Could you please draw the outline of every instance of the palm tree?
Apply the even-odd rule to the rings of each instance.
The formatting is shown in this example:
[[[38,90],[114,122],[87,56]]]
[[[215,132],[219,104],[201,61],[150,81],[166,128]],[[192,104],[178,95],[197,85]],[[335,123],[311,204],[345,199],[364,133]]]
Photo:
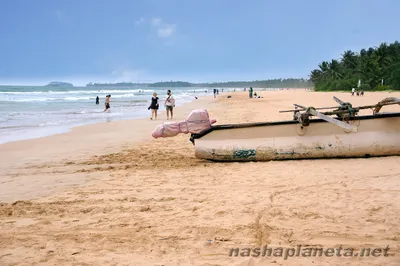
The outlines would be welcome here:
[[[364,84],[368,84],[371,88],[375,88],[380,84],[382,79],[386,81],[385,83],[395,89],[400,89],[400,43],[397,41],[391,44],[383,43],[376,47],[371,47],[367,49],[362,49],[358,54],[349,50],[344,52],[340,61],[336,60],[331,60],[330,62],[324,61],[318,65],[319,69],[314,69],[310,74],[310,80],[316,84],[316,88],[324,90],[339,87],[346,87],[355,85],[358,79],[362,79]]]
[[[377,60],[380,67],[383,68],[391,64],[391,59],[389,55],[389,51],[388,47],[386,43],[382,43],[378,48],[377,46],[375,52],[376,60]]]
[[[320,80],[321,82],[321,80],[323,76],[323,72],[321,70],[315,69],[311,71],[310,77],[310,81],[314,83],[315,84],[317,84]]]
[[[329,68],[328,72],[330,77],[336,80],[341,78],[342,76],[340,63],[338,61],[333,59],[329,64],[328,63]]]
[[[318,65],[324,75],[326,73],[329,71],[329,63],[325,61],[322,62],[322,63]]]
[[[393,89],[400,90],[400,62],[393,67],[393,72],[392,70],[390,78],[389,80],[391,84],[393,87]]]
[[[356,67],[357,63],[357,57],[355,53],[350,50],[348,50],[344,52],[342,56],[342,63],[344,67],[344,68],[348,69],[352,69]]]

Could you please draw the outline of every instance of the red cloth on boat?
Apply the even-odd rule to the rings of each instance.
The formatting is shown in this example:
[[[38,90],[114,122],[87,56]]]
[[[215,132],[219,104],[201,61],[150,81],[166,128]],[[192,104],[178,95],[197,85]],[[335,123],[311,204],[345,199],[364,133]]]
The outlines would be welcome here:
[[[202,132],[202,131],[210,128],[216,121],[215,119],[210,119],[208,113],[206,109],[197,109],[193,110],[185,120],[180,122],[167,122],[163,124],[158,126],[153,130],[152,135],[154,138],[167,137],[172,137],[177,135],[181,133],[187,134],[188,133],[196,134]]]

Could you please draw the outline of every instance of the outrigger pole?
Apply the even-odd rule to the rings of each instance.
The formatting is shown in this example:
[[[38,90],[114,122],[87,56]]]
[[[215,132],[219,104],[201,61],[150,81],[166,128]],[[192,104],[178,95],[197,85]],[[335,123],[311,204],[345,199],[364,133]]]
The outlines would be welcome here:
[[[383,106],[390,105],[400,104],[400,98],[393,97],[389,97],[384,99],[377,104],[373,105],[370,105],[355,107],[351,109],[356,110],[354,111],[365,109],[371,109],[375,108],[374,110],[374,114],[378,113],[379,111]],[[296,106],[300,107],[295,109],[279,111],[280,113],[291,112],[305,111],[308,107],[301,107],[299,106],[301,105],[293,104]],[[348,113],[348,111],[346,110],[334,110],[336,111],[327,112],[323,112],[323,114],[328,115],[333,115],[341,113]],[[337,109],[339,109],[343,107],[344,106],[335,106],[333,107],[327,107],[313,108],[316,110]],[[347,103],[350,105],[352,104]]]
[[[357,127],[353,125],[347,123],[328,116],[331,115],[336,115],[340,118],[344,120],[350,120],[350,118],[353,118],[358,114],[359,110],[366,109],[370,109],[374,108],[372,113],[375,115],[379,112],[382,107],[388,105],[400,104],[400,98],[392,97],[386,98],[381,101],[377,104],[357,107],[352,107],[351,103],[341,101],[341,100],[334,96],[333,98],[340,106],[319,108],[310,107],[306,107],[298,104],[294,104],[295,108],[294,110],[288,110],[280,111],[280,113],[287,112],[294,112],[294,120],[298,120],[302,127],[310,125],[309,119],[312,115],[320,118],[330,123],[334,124],[351,132],[357,132]],[[323,109],[337,109],[329,112],[320,112],[316,110],[322,110]],[[300,111],[305,111],[301,114]]]

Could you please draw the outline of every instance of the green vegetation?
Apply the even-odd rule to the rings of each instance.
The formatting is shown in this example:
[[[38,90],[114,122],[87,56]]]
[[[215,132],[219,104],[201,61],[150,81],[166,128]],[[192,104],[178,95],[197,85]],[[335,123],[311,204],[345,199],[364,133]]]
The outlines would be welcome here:
[[[146,85],[149,87],[191,87],[191,83],[187,82],[179,81],[171,81],[169,82],[159,82]]]
[[[136,87],[145,86],[148,84],[142,83],[133,83],[129,82],[111,83],[94,83],[90,82],[90,83],[85,86],[88,87]]]
[[[367,50],[363,49],[358,53],[348,50],[343,53],[341,60],[332,59],[330,63],[325,61],[318,65],[320,69],[315,69],[311,72],[310,79],[315,85],[315,89],[321,91],[345,90],[349,91],[358,85],[358,80],[362,80],[360,88],[364,90],[400,90],[400,43],[397,41],[391,44],[382,43],[377,47],[372,47]]]
[[[192,84],[192,86],[201,87],[218,87],[241,88],[246,88],[250,87],[259,88],[311,88],[315,85],[305,79],[298,79],[290,78],[288,79],[276,79],[268,80],[246,81],[234,81],[224,82],[208,83]]]
[[[117,83],[90,83],[85,86],[106,87],[139,87],[137,86],[146,87],[207,87],[230,88],[246,88],[250,87],[259,88],[313,88],[314,84],[309,81],[305,79],[295,79],[291,78],[289,79],[276,79],[268,80],[246,81],[231,81],[225,82],[203,83],[192,83],[181,81],[158,82],[149,84],[150,83],[131,83],[127,82]]]
[[[50,84],[48,84],[44,86],[57,87],[73,87],[73,84],[65,82],[59,82],[56,81],[52,82],[48,83]]]

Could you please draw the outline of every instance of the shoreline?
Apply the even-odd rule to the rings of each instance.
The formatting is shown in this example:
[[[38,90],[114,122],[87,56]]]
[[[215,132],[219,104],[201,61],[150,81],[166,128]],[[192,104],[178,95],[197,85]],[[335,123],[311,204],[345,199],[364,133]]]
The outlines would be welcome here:
[[[143,119],[147,116],[148,112],[147,107],[143,106],[139,109],[133,106],[131,112],[128,112],[121,116],[119,115],[118,108],[118,104],[113,107],[109,113],[100,111],[94,112],[88,112],[97,114],[98,113],[106,115],[109,114],[109,116],[99,117],[95,117],[94,121],[89,118],[78,122],[74,122],[70,123],[46,126],[41,127],[40,125],[34,126],[16,126],[21,128],[21,130],[16,132],[12,131],[9,132],[5,131],[4,134],[5,137],[0,138],[0,145],[12,142],[24,140],[35,139],[71,132],[73,128],[101,123],[106,123],[118,121],[126,121],[130,120]],[[181,98],[182,101],[175,107],[179,107],[187,103],[195,101],[194,96],[188,95]],[[200,93],[196,96],[201,97],[207,96]],[[79,114],[79,112],[72,112],[76,114]]]
[[[150,122],[152,127],[145,128],[148,130],[152,128],[149,134],[151,139],[151,131],[160,123],[168,122],[165,117],[166,112],[163,108],[158,111],[158,120],[151,120],[144,117],[120,119],[104,122],[94,122],[70,127],[67,131],[39,137],[35,138],[28,138],[1,143],[0,144],[0,154],[6,150],[10,151],[14,148],[23,145],[29,146],[34,145],[38,145],[39,142],[43,142],[52,138],[56,138],[64,140],[70,137],[76,137],[83,134],[95,134],[97,131],[102,134],[106,133],[110,133],[114,130],[107,130],[104,133],[104,128],[116,127],[120,127],[124,124],[130,125],[137,123],[143,126],[142,123],[145,121],[148,127]],[[190,101],[176,106],[174,109],[174,121],[179,121],[185,119],[192,109],[201,108],[197,106],[204,105],[206,101],[214,97],[206,95],[199,99]],[[151,117],[151,112],[148,110],[148,116]]]

